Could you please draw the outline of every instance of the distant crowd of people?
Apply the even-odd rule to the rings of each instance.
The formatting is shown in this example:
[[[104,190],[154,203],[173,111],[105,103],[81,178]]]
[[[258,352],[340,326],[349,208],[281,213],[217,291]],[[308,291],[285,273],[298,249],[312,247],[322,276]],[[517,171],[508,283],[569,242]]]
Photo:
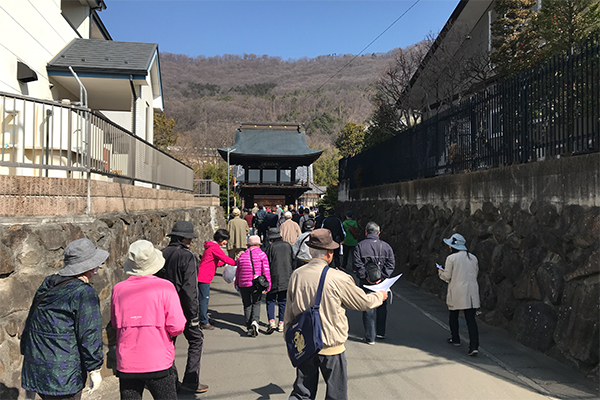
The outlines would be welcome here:
[[[315,210],[292,206],[267,208],[257,203],[252,209],[233,209],[226,228],[217,229],[211,241],[206,241],[200,261],[190,250],[191,241],[197,238],[192,222],[177,221],[169,234],[170,244],[161,251],[144,239],[131,243],[123,268],[129,278],[115,285],[112,292],[110,322],[106,329],[116,355],[116,367],[122,399],[141,399],[145,387],[155,399],[177,399],[177,392],[183,390],[194,393],[205,393],[209,387],[199,381],[205,331],[216,329],[208,314],[211,283],[219,267],[235,266],[234,286],[241,298],[247,336],[255,338],[259,335],[260,310],[264,293],[268,324],[263,333],[285,332],[302,312],[313,305],[321,274],[327,266],[319,312],[322,322],[323,350],[296,367],[296,378],[289,399],[315,399],[320,370],[327,386],[326,399],[348,399],[345,344],[348,337],[348,322],[344,309],[355,309],[363,312],[364,342],[371,345],[386,338],[388,291],[369,288],[394,275],[395,259],[392,246],[380,239],[381,228],[372,220],[361,229],[352,211],[346,211],[343,222],[332,210]],[[56,274],[47,277],[35,294],[21,339],[21,351],[23,355],[22,385],[30,399],[38,394],[44,399],[80,399],[89,372],[90,390],[95,390],[102,381],[99,370],[103,362],[101,317],[98,295],[88,282],[110,255],[87,239],[79,239],[69,244],[64,250],[64,267]],[[444,241],[452,251],[444,266],[438,266],[440,278],[449,283],[447,299],[451,334],[448,343],[459,346],[458,312],[464,310],[469,332],[469,355],[477,355],[479,343],[475,312],[479,305],[477,258],[467,250],[465,237],[455,234]],[[184,334],[188,343],[187,363],[181,381],[174,363],[176,337]]]

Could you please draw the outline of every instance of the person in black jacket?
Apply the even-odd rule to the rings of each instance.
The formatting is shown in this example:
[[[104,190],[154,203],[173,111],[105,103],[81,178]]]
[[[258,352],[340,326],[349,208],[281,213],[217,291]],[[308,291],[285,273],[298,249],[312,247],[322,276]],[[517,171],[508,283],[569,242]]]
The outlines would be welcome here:
[[[166,235],[171,237],[171,243],[161,251],[165,260],[165,266],[154,275],[172,282],[179,296],[182,308],[187,321],[185,328],[183,332],[188,342],[188,354],[185,373],[180,388],[195,393],[203,393],[208,390],[208,386],[199,382],[200,367],[203,348],[204,334],[200,327],[199,318],[199,304],[197,284],[198,280],[198,267],[199,263],[196,257],[189,249],[192,240],[198,236],[194,234],[193,224],[187,221],[177,221],[170,234]]]
[[[390,245],[380,239],[380,226],[372,221],[367,223],[365,230],[366,238],[358,243],[354,251],[354,265],[360,285],[366,293],[371,293],[369,289],[364,288],[364,285],[370,285],[378,283],[383,279],[390,278],[394,271],[395,267],[395,260],[393,250]],[[387,299],[382,305],[377,308],[363,312],[363,323],[365,330],[365,336],[364,341],[369,344],[375,344],[375,338],[380,339],[385,339],[387,312]],[[369,281],[366,266],[369,262],[378,265],[380,273],[380,280],[373,282]]]
[[[269,326],[265,334],[271,334],[276,330],[283,333],[283,325],[286,303],[287,288],[292,271],[293,259],[293,253],[292,246],[288,243],[282,240],[279,228],[269,228],[268,237],[269,244],[265,250],[269,263],[271,278],[271,289],[266,296],[266,303]],[[275,303],[277,303],[279,308],[279,324],[275,324]]]
[[[342,223],[340,219],[334,215],[334,210],[331,209],[326,211],[327,217],[323,220],[321,228],[324,228],[330,230],[334,241],[339,244],[344,241],[345,236],[345,232]],[[334,257],[330,267],[339,269],[341,265],[340,252],[339,248],[334,251]]]

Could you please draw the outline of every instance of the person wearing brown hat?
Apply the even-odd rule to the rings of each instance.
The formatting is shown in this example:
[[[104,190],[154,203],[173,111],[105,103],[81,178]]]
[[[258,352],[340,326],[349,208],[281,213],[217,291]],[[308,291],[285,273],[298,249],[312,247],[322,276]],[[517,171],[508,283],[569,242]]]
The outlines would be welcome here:
[[[241,219],[241,214],[239,208],[234,208],[232,212],[233,217],[228,223],[227,229],[230,237],[227,243],[227,249],[229,257],[236,260],[242,252],[243,253],[247,247],[247,237],[249,233],[249,228],[247,222],[243,219]]]
[[[174,224],[172,231],[167,236],[171,237],[170,244],[162,250],[165,261],[165,265],[156,275],[173,283],[178,294],[187,323],[183,333],[188,342],[188,354],[185,373],[180,388],[195,393],[203,393],[208,390],[208,386],[199,382],[200,367],[203,348],[204,335],[200,326],[199,313],[199,303],[197,286],[198,278],[198,267],[199,263],[196,257],[190,250],[191,241],[198,237],[194,232],[193,224],[188,221],[179,221]]]
[[[322,326],[323,350],[298,366],[296,370],[296,377],[290,399],[315,398],[319,379],[319,371],[329,371],[323,377],[327,386],[327,398],[348,399],[347,380],[347,364],[345,354],[345,342],[348,337],[348,322],[345,312],[345,307],[362,311],[380,306],[387,298],[387,291],[380,291],[367,294],[356,285],[352,277],[344,272],[330,268],[325,279],[319,311]],[[332,261],[335,251],[340,245],[334,241],[328,229],[317,229],[310,234],[308,244],[312,258],[309,263],[297,269],[292,273],[287,293],[287,302],[284,320],[284,333],[289,328],[298,315],[313,305],[323,269]]]
[[[107,251],[99,249],[88,239],[82,238],[69,243],[64,250],[64,266],[55,274],[48,276],[36,291],[21,337],[20,346],[21,353],[24,357],[21,373],[22,386],[30,397],[33,393],[40,394],[42,398],[71,399],[80,398],[90,371],[90,389],[95,390],[101,383],[100,369],[103,363],[102,330],[102,321],[98,294],[89,283],[89,279],[96,274],[99,267],[105,262],[109,255]]]
[[[177,376],[173,366],[175,355],[174,343],[172,339],[183,332],[186,322],[176,290],[171,282],[153,275],[163,267],[165,260],[161,251],[155,248],[151,242],[144,240],[138,240],[130,245],[128,255],[122,268],[130,277],[126,280],[118,283],[114,286],[111,299],[111,326],[117,330],[116,356],[121,399],[141,399],[145,386],[155,399],[177,399]]]

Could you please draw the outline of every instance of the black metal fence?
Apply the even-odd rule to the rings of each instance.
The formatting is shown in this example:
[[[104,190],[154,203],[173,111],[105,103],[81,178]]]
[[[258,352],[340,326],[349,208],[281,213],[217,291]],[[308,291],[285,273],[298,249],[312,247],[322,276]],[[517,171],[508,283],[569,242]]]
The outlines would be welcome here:
[[[451,173],[465,172],[515,164],[540,161],[550,158],[599,151],[600,119],[600,37],[594,37],[569,54],[562,54],[535,66],[515,77],[496,83],[466,100],[379,144],[351,158],[345,158],[340,161],[340,181],[348,180],[351,189],[416,179]]]

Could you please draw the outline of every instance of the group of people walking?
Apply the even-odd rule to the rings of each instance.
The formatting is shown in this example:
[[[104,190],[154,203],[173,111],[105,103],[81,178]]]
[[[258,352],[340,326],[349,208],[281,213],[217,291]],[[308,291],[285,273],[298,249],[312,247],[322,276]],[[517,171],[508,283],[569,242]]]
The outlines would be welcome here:
[[[327,385],[326,399],[347,399],[345,343],[348,337],[348,323],[344,309],[355,309],[363,312],[364,342],[370,344],[386,339],[387,291],[372,291],[368,287],[392,276],[395,268],[394,254],[390,245],[380,239],[381,229],[375,222],[366,223],[363,240],[359,240],[359,227],[351,211],[347,212],[343,223],[331,212],[320,220],[322,228],[314,229],[318,221],[309,217],[303,221],[303,229],[287,216],[280,226],[270,227],[264,234],[264,239],[252,233],[246,218],[235,208],[227,229],[217,229],[212,240],[204,243],[204,253],[199,261],[190,250],[190,244],[197,236],[190,221],[178,221],[170,232],[170,244],[161,251],[144,239],[131,244],[123,268],[130,278],[114,285],[111,300],[111,321],[108,328],[114,330],[116,341],[116,362],[122,399],[141,399],[145,387],[157,399],[176,399],[179,389],[201,394],[209,388],[199,380],[205,330],[215,329],[208,315],[210,284],[220,266],[236,265],[234,285],[241,297],[247,336],[258,337],[261,301],[265,293],[268,324],[264,333],[285,332],[300,313],[313,305],[321,273],[327,264],[331,267],[325,278],[320,309],[324,349],[297,367],[291,399],[315,399],[320,370]],[[89,239],[79,239],[69,244],[64,250],[64,266],[57,274],[47,277],[35,294],[21,339],[21,351],[23,355],[22,385],[31,399],[38,393],[42,398],[79,399],[89,374],[90,390],[95,390],[101,382],[99,370],[103,362],[101,321],[98,295],[88,282],[108,257],[108,252],[98,249]],[[467,250],[465,237],[455,234],[444,241],[452,251],[443,266],[438,266],[440,278],[449,283],[447,300],[451,335],[447,342],[459,347],[458,312],[464,310],[469,332],[469,355],[477,355],[479,343],[475,312],[479,305],[477,258]],[[186,368],[180,383],[174,361],[176,337],[183,333],[189,344]],[[287,238],[281,231],[287,221],[298,226],[299,233]],[[339,258],[339,247],[343,248],[343,258]]]

